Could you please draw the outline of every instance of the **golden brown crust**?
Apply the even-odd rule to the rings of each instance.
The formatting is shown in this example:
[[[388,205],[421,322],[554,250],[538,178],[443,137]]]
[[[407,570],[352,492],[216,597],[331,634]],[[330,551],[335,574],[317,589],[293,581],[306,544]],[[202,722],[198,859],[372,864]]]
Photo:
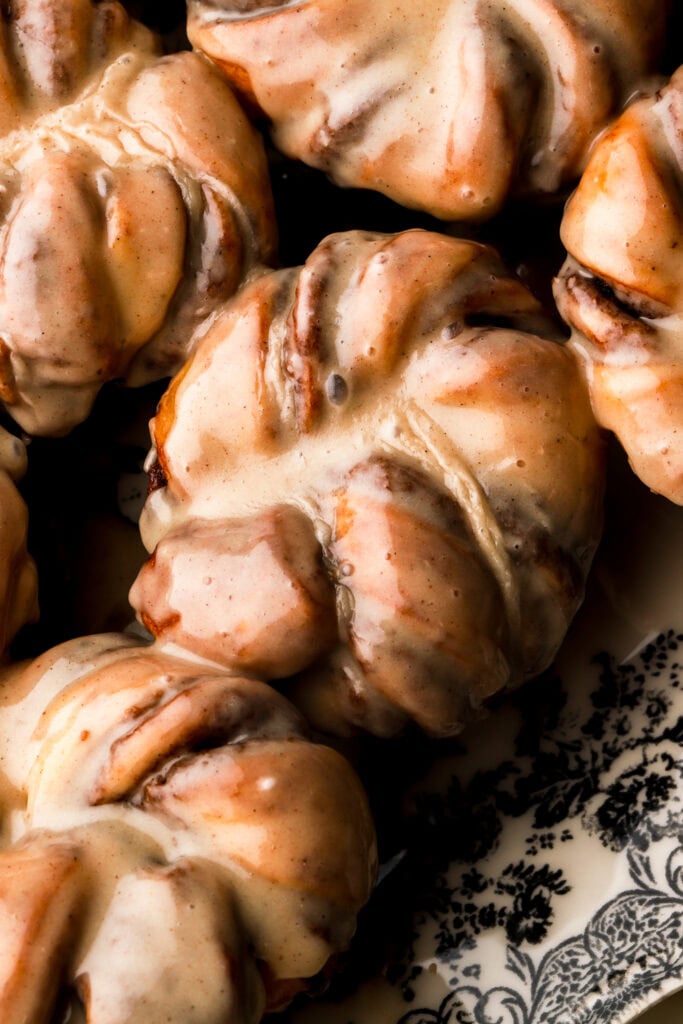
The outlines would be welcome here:
[[[617,433],[637,474],[651,488],[683,504],[683,90],[683,69],[679,69],[669,84],[654,95],[634,102],[600,141],[578,188],[567,207],[561,233],[570,255],[556,283],[556,296],[561,312],[573,328],[572,343],[583,364],[596,415],[601,424]]]
[[[131,601],[156,637],[242,671],[258,671],[276,679],[311,668],[297,684],[297,697],[316,721],[339,731],[351,724],[388,735],[412,718],[431,734],[454,734],[488,695],[548,665],[581,598],[583,583],[599,532],[601,485],[600,441],[573,360],[561,346],[537,335],[554,331],[533,298],[486,247],[416,230],[390,237],[353,231],[326,239],[301,269],[261,276],[218,318],[181,375],[171,385],[152,427],[161,471],[143,517],[143,535],[153,555],[131,591]],[[296,530],[304,540],[305,557],[294,567],[287,533]]]
[[[74,0],[32,0],[20,6],[0,45],[16,95],[10,104],[12,121],[0,135],[0,391],[13,416],[31,433],[62,434],[86,416],[102,383],[117,377],[138,384],[171,374],[181,366],[195,330],[220,302],[229,297],[257,262],[272,260],[275,234],[266,163],[261,143],[220,74],[200,55],[185,53],[159,59],[149,32],[131,22],[119,4]],[[35,81],[39,60],[24,38],[29,7],[44,33],[38,50],[65,70],[63,86]]]
[[[21,627],[37,617],[37,585],[36,568],[27,551],[28,516],[26,507],[14,483],[25,471],[26,453],[23,443],[0,428],[0,663],[10,642]]]
[[[652,73],[662,40],[668,4],[657,0],[431,0],[427,5],[405,0],[309,0],[281,3],[234,0],[190,0],[188,31],[191,41],[218,63],[231,80],[272,121],[275,144],[285,152],[327,172],[340,184],[374,188],[403,203],[448,219],[479,219],[494,215],[511,192],[553,193],[576,177],[584,165],[589,146],[645,75]]]

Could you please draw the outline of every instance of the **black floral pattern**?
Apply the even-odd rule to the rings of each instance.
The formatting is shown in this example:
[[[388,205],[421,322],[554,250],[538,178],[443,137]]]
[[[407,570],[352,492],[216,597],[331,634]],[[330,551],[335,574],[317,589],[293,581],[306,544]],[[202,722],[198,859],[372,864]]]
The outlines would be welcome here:
[[[398,1024],[612,1024],[639,1006],[646,994],[683,975],[683,703],[679,651],[683,635],[673,630],[658,635],[630,663],[619,665],[607,654],[598,655],[584,694],[568,693],[557,675],[547,676],[514,698],[497,713],[521,723],[512,740],[512,756],[493,768],[460,777],[457,756],[445,789],[425,789],[414,797],[405,856],[398,869],[401,889],[413,903],[414,930],[403,957],[397,957],[385,973],[410,1005]],[[571,881],[553,861],[553,853],[580,833],[592,835],[601,848],[626,861],[630,885],[598,910],[582,932],[548,949],[547,940],[560,900],[571,891]],[[415,949],[424,928],[433,929],[432,953],[450,982],[450,990],[439,1006],[416,1008],[422,971]],[[498,928],[507,944],[508,986],[486,988],[486,965],[476,958],[480,936]],[[522,818],[531,822],[521,842],[525,857],[500,867],[495,854],[504,847],[505,830]],[[545,941],[540,958],[532,951]]]

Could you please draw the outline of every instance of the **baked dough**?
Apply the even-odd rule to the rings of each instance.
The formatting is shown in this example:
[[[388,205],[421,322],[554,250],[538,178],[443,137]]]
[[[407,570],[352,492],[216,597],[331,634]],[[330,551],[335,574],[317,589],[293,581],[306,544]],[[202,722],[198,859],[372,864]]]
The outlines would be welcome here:
[[[13,0],[0,8],[0,136],[5,136],[16,129],[28,127],[43,115],[70,103],[117,58],[129,51],[154,54],[157,48],[154,37],[144,26],[129,18],[120,3],[107,0],[97,3],[87,0]]]
[[[4,1024],[48,1024],[61,991],[74,986],[84,1004],[87,1024],[257,1024],[264,1012],[283,1007],[351,940],[357,912],[369,897],[377,866],[374,831],[363,789],[349,764],[333,750],[308,741],[298,712],[263,683],[229,676],[141,645],[134,638],[111,634],[71,641],[28,664],[3,670],[0,693],[0,759],[6,847],[0,855],[0,1015]]]
[[[0,397],[16,420],[30,433],[58,435],[85,419],[103,382],[120,377],[135,385],[168,376],[181,366],[196,327],[217,305],[231,295],[255,263],[271,259],[275,235],[267,170],[262,145],[221,75],[201,55],[185,53],[159,59],[152,34],[129,20],[120,4],[85,0],[20,0],[0,14]]]
[[[600,532],[602,484],[601,443],[572,354],[553,340],[555,330],[529,292],[505,271],[493,249],[423,231],[390,235],[353,232],[331,236],[316,249],[304,267],[265,275],[249,287],[218,318],[162,401],[152,426],[151,493],[141,520],[143,540],[153,554],[132,589],[131,600],[147,628],[158,638],[240,671],[273,680],[310,670],[297,684],[297,697],[315,723],[337,732],[356,725],[382,735],[396,733],[411,719],[432,735],[454,734],[490,694],[542,671],[552,658],[581,599],[584,579]]]
[[[654,70],[662,39],[668,3],[661,0],[431,0],[421,3],[416,0],[189,0],[188,33],[193,44],[215,60],[245,97],[272,122],[274,143],[285,153],[327,172],[340,185],[376,189],[401,203],[449,219],[480,219],[495,215],[510,193],[552,194],[576,178],[584,166],[590,144],[629,97],[641,78]]]
[[[20,628],[37,617],[37,577],[34,563],[27,551],[27,539],[28,519],[26,506],[18,492],[15,483],[24,473],[26,466],[26,450],[24,444],[17,438],[0,428],[0,663],[8,645]]]
[[[555,292],[560,311],[573,329],[571,344],[582,362],[597,420],[616,434],[625,449],[635,472],[650,488],[683,505],[683,67],[661,90],[632,104],[599,142],[578,188],[567,207],[561,233],[569,256],[556,283]]]

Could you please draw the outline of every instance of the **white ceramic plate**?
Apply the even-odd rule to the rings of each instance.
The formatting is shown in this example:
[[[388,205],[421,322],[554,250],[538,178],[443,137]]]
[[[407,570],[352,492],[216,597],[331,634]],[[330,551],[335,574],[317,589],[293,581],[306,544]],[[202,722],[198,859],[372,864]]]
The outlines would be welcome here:
[[[618,457],[612,470],[606,538],[595,565],[588,596],[553,670],[504,704],[455,743],[438,745],[425,776],[403,796],[399,849],[376,893],[384,919],[371,925],[371,943],[360,941],[355,970],[361,980],[343,998],[328,996],[291,1014],[297,1024],[625,1024],[678,988],[683,980],[683,511],[644,491]],[[683,1019],[683,1001],[664,1002],[642,1024],[668,1024]]]

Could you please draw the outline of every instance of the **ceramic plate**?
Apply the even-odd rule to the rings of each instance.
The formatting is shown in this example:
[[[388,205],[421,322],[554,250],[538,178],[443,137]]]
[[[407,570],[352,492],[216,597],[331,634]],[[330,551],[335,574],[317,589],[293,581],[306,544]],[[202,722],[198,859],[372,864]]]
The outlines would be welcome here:
[[[488,718],[449,743],[376,744],[350,751],[370,785],[381,837],[382,877],[348,959],[326,993],[271,1021],[276,1024],[625,1024],[679,988],[683,979],[683,510],[647,492],[632,475],[622,456],[612,451],[605,539],[594,564],[586,600],[551,671],[493,709]],[[138,472],[147,442],[144,426],[159,395],[153,388],[147,396],[104,396],[90,425],[63,442],[35,442],[28,485],[37,548],[46,567],[44,578],[59,583],[43,596],[48,607],[34,645],[39,649],[73,632],[122,627],[130,616],[125,594],[143,556],[133,523],[145,486]],[[77,525],[78,551],[65,553],[53,541],[77,524],[83,466],[88,466],[90,532]],[[681,1024],[683,997],[659,1005],[640,1024]],[[53,494],[59,488],[74,498],[55,527]],[[126,519],[112,516],[110,490],[115,490]]]
[[[621,456],[613,451],[605,540],[594,565],[586,601],[551,672],[492,709],[489,717],[450,743],[377,744],[350,751],[370,785],[381,837],[382,876],[351,953],[327,992],[276,1019],[279,1024],[624,1024],[677,989],[683,980],[683,510],[648,493],[633,477]],[[43,583],[43,623],[23,639],[27,654],[79,633],[121,628],[131,617],[125,594],[144,555],[132,520],[145,490],[138,470],[148,442],[144,425],[153,411],[159,388],[142,395],[104,394],[88,424],[60,442],[35,441],[25,488],[32,511],[32,549],[38,555]],[[641,1024],[672,1024],[683,1020],[683,1000],[665,1003]],[[81,509],[82,479],[88,480],[88,508]],[[114,489],[125,518],[113,514]],[[534,264],[525,259],[521,267],[534,277]]]
[[[596,561],[587,599],[551,672],[501,704],[491,716],[453,742],[432,747],[430,756],[419,745],[392,756],[381,777],[409,780],[396,802],[382,878],[342,980],[328,996],[291,1014],[297,1024],[625,1024],[680,986],[683,978],[683,511],[644,491],[618,459],[612,470],[606,539]],[[683,1017],[673,1003],[662,1006],[651,1020],[663,1024]]]
[[[348,958],[326,993],[271,1021],[280,1024],[625,1024],[679,988],[683,979],[683,511],[644,491],[617,454],[611,469],[606,535],[591,577],[587,599],[551,672],[498,705],[486,719],[451,743],[378,744],[353,752],[370,786],[379,821],[383,866],[381,879]],[[152,387],[146,397],[104,393],[89,423],[64,441],[35,441],[25,490],[32,513],[32,548],[41,566],[43,623],[24,637],[17,653],[32,653],[79,633],[121,628],[130,616],[125,594],[144,555],[132,519],[145,487],[137,472],[148,442],[144,427],[160,392]],[[376,197],[336,190],[316,174],[274,158],[273,169],[284,264],[301,262],[325,233],[350,227],[386,230],[437,224]],[[513,208],[478,236],[500,245],[508,262],[548,300],[552,273],[563,262],[557,227],[561,210]],[[683,1019],[683,1000],[662,1003],[642,1024],[672,1024]],[[114,480],[125,518],[112,514]],[[88,494],[87,519],[80,505],[85,478]]]

